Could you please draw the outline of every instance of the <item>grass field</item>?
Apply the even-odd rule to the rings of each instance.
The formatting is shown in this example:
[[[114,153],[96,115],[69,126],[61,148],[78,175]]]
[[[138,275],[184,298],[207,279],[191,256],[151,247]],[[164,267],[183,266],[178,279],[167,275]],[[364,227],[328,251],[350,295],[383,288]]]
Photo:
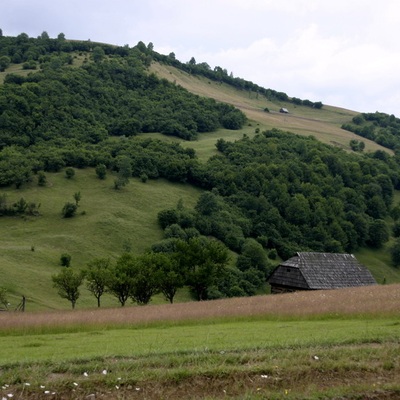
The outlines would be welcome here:
[[[153,63],[150,70],[159,76],[182,86],[191,92],[203,96],[210,97],[222,102],[226,102],[234,105],[243,111],[254,126],[262,130],[276,128],[308,136],[313,135],[319,140],[325,143],[345,148],[350,150],[349,143],[351,139],[360,140],[358,136],[340,128],[343,123],[351,121],[352,117],[360,112],[352,111],[332,106],[326,105],[320,110],[316,110],[309,107],[295,105],[290,103],[272,102],[259,95],[245,91],[239,91],[227,85],[212,81],[202,77],[194,77],[189,74],[170,66]],[[366,151],[374,151],[378,149],[389,151],[368,139],[364,139]],[[278,111],[282,106],[289,109],[290,114],[282,114]],[[271,111],[268,113],[263,110],[267,107]]]
[[[60,253],[71,253],[73,268],[81,268],[94,257],[115,258],[128,249],[138,254],[163,236],[156,220],[158,211],[175,206],[181,198],[187,207],[193,207],[201,191],[187,185],[174,184],[161,180],[142,183],[134,178],[122,191],[115,191],[111,174],[105,181],[97,180],[93,169],[77,170],[74,179],[66,180],[64,173],[48,174],[48,186],[43,188],[34,183],[18,190],[1,188],[0,194],[6,193],[10,203],[21,198],[41,204],[41,217],[0,219],[0,285],[8,288],[13,309],[23,294],[27,297],[27,313],[0,313],[0,399],[208,399],[400,399],[400,285],[394,284],[363,288],[187,303],[190,297],[185,289],[178,293],[177,304],[166,304],[161,297],[155,297],[152,306],[117,308],[117,300],[104,295],[102,310],[95,309],[95,299],[83,288],[75,311],[56,311],[70,308],[70,303],[59,298],[51,283],[51,276],[60,270]],[[240,131],[222,130],[200,136],[198,141],[184,142],[157,134],[150,135],[165,140],[175,140],[195,149],[201,162],[216,154],[215,144],[218,139],[233,140],[274,127],[305,135],[313,135],[323,142],[348,149],[349,140],[357,137],[339,127],[350,120],[356,112],[327,106],[319,110],[285,104],[291,114],[283,115],[278,112],[281,104],[201,78],[193,77],[169,67],[152,64],[152,71],[196,93],[236,105],[247,114],[250,123]],[[363,249],[355,254],[371,270],[379,283],[400,282],[400,272],[391,267],[388,252]],[[61,218],[61,208],[79,190],[82,196],[78,215],[69,221]],[[27,74],[20,66],[11,66],[7,72]],[[367,152],[383,148],[365,140]],[[84,55],[74,59],[74,65],[80,65],[86,60]],[[6,74],[0,73],[0,84]]]
[[[400,394],[400,314],[398,306],[400,299],[400,285],[389,285],[364,288],[301,293],[174,305],[150,306],[128,309],[46,313],[18,315],[0,314],[0,395],[36,399],[44,398],[67,399],[101,398],[122,399],[126,398],[149,399],[281,399],[396,399]]]
[[[49,309],[68,309],[70,304],[58,296],[56,291],[51,285],[51,276],[60,270],[59,260],[62,253],[69,253],[72,257],[72,267],[83,268],[89,260],[98,257],[108,257],[114,259],[127,249],[139,254],[162,237],[162,232],[157,223],[157,214],[160,210],[175,206],[180,198],[188,208],[194,205],[201,191],[188,185],[173,184],[162,180],[148,181],[145,185],[134,178],[124,190],[116,191],[112,188],[114,179],[111,175],[104,181],[97,180],[93,169],[76,170],[76,176],[71,180],[66,179],[63,172],[56,174],[48,174],[48,187],[38,187],[35,182],[18,190],[1,188],[0,194],[6,193],[10,204],[23,197],[30,202],[40,203],[42,216],[29,218],[2,218],[0,222],[0,286],[5,286],[8,291],[12,309],[18,305],[23,294],[27,299],[27,311],[35,311]],[[180,142],[183,147],[193,148],[201,161],[205,162],[211,156],[217,154],[215,143],[220,138],[233,141],[246,135],[252,138],[257,128],[261,130],[276,127],[302,134],[313,135],[324,142],[347,148],[352,134],[340,129],[341,124],[350,120],[355,112],[327,106],[320,110],[290,105],[290,115],[283,115],[278,112],[280,104],[268,101],[255,94],[237,90],[200,77],[194,77],[170,67],[152,64],[152,71],[185,87],[192,92],[234,104],[243,110],[249,117],[249,124],[239,131],[222,130],[200,135],[198,140],[189,142],[155,133],[143,135],[164,140]],[[371,271],[379,283],[392,283],[400,281],[400,271],[391,267],[387,250],[373,251],[363,249],[355,254]],[[84,214],[69,220],[61,219],[61,210],[66,201],[73,201],[73,194],[78,191],[82,194],[79,212]],[[81,308],[94,307],[95,300],[84,287],[76,307]],[[115,298],[105,295],[102,302],[105,307],[117,306]],[[80,66],[88,56],[76,54],[72,66]],[[178,292],[177,301],[189,301],[190,297],[185,290]],[[19,66],[13,65],[5,72],[28,73]],[[366,141],[366,148],[370,151],[379,148],[376,144]],[[153,301],[157,304],[165,302],[161,296],[156,296]],[[270,114],[263,111],[265,107],[271,109]],[[0,83],[6,74],[0,73]]]

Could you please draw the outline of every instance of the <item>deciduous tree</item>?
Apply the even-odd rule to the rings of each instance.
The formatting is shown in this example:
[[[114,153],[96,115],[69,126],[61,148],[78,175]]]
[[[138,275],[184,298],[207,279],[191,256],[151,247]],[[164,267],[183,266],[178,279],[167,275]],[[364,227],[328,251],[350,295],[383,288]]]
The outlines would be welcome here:
[[[0,72],[6,71],[4,70],[9,66],[11,61],[9,57],[7,56],[1,56],[0,59]]]
[[[122,307],[125,306],[126,302],[129,298],[132,292],[133,284],[134,284],[133,279],[134,268],[133,267],[134,260],[131,254],[125,254],[119,257],[115,265],[111,270],[110,278],[107,284],[107,291],[117,298]]]
[[[210,287],[215,284],[219,277],[221,277],[227,264],[229,259],[228,250],[221,242],[203,237],[195,237],[185,241],[179,241],[176,247],[180,266],[186,273],[186,284],[191,287],[198,300],[206,300],[208,296],[207,292]]]
[[[79,288],[83,282],[84,276],[82,272],[74,272],[72,268],[63,269],[58,275],[52,276],[53,285],[58,291],[60,297],[64,298],[71,302],[73,310],[80,295]]]
[[[106,291],[107,285],[110,279],[111,275],[111,263],[109,259],[103,258],[99,258],[93,260],[89,262],[85,271],[86,285],[88,290],[94,295],[97,300],[98,307],[100,307],[100,301],[101,297]]]
[[[156,294],[159,290],[160,282],[162,278],[161,266],[165,260],[164,254],[149,253],[139,257],[132,258],[132,265],[133,283],[130,295],[133,301],[140,305],[148,304],[154,294]]]

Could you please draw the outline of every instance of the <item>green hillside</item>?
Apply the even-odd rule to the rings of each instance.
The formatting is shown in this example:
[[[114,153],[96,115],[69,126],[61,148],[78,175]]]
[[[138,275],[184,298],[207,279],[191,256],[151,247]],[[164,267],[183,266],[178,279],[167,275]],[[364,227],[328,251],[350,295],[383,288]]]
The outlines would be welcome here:
[[[164,180],[151,181],[144,183],[133,179],[123,190],[116,192],[113,188],[113,176],[101,181],[97,178],[93,169],[77,170],[75,177],[69,181],[63,173],[48,174],[48,187],[41,188],[34,184],[28,185],[17,191],[10,189],[3,189],[10,201],[17,200],[21,197],[41,204],[41,217],[30,217],[2,218],[0,222],[2,235],[0,273],[2,285],[16,295],[11,297],[12,306],[18,303],[22,294],[28,298],[28,309],[35,309],[68,307],[68,303],[61,300],[51,285],[51,275],[60,272],[60,256],[64,253],[70,254],[72,267],[84,267],[88,261],[100,257],[109,257],[114,259],[127,250],[140,254],[153,243],[162,238],[162,232],[157,223],[157,213],[164,208],[176,206],[180,199],[189,206],[194,205],[200,192],[193,186],[170,183]],[[63,219],[60,214],[65,202],[73,200],[73,193],[81,191],[79,215],[70,219]],[[95,306],[94,299],[84,290],[79,306]],[[118,302],[109,300],[109,304],[116,306]]]
[[[211,70],[206,76],[163,62],[163,58],[142,43],[130,49],[84,42],[69,42],[62,39],[4,37],[0,56],[9,58],[9,63],[0,75],[0,191],[3,206],[1,220],[0,286],[7,289],[13,307],[26,295],[29,310],[69,308],[68,302],[59,298],[50,277],[59,272],[61,253],[71,254],[73,268],[80,269],[95,258],[103,257],[115,260],[126,251],[139,255],[171,233],[161,229],[157,215],[165,209],[177,212],[180,229],[194,228],[200,234],[218,238],[230,249],[230,276],[244,294],[263,290],[259,283],[277,261],[296,250],[309,249],[316,251],[351,251],[369,268],[379,282],[400,282],[400,270],[392,265],[389,249],[396,241],[391,229],[397,222],[394,210],[399,202],[400,172],[396,149],[389,149],[341,127],[357,116],[356,112],[326,105],[319,108],[297,103],[277,91],[256,89],[245,81],[241,87],[216,79]],[[38,206],[40,215],[9,215],[9,211],[21,198]],[[62,218],[61,211],[66,202],[73,202],[76,192],[82,194],[77,214],[74,218]],[[319,221],[302,220],[295,209],[289,210],[295,200],[308,205],[311,216],[319,213]],[[212,193],[217,208],[209,214],[195,208],[204,193]],[[378,245],[370,236],[375,222],[381,220],[389,236]],[[129,183],[116,190],[115,181],[120,178],[123,164],[128,158],[131,169]],[[78,307],[94,307],[95,299],[83,288]],[[259,264],[248,255],[251,247],[261,249],[263,261]],[[352,152],[350,140],[363,141],[364,152]],[[106,180],[98,179],[94,168],[103,164],[107,170]],[[214,295],[226,295],[227,288],[214,284]],[[189,299],[186,289],[180,289],[177,301]],[[103,304],[117,306],[116,300],[107,295]],[[66,179],[65,168],[74,168],[75,177]],[[47,182],[43,187],[37,184],[40,174],[45,174]],[[36,69],[27,69],[26,63],[34,61]],[[289,114],[279,113],[281,106],[289,109]],[[159,294],[153,301],[164,301]],[[249,281],[253,289],[244,290]],[[18,49],[20,60],[14,57]]]

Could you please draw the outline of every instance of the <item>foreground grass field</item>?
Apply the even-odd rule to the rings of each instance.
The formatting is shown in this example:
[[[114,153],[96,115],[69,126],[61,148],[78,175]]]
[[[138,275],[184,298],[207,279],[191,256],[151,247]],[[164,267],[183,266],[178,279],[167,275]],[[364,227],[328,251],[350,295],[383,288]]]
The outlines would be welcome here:
[[[21,315],[3,313],[0,317],[0,395],[4,398],[30,398],[79,399],[92,398],[125,399],[270,399],[397,399],[400,395],[400,285],[389,285],[364,288],[289,294],[207,302],[121,309]]]

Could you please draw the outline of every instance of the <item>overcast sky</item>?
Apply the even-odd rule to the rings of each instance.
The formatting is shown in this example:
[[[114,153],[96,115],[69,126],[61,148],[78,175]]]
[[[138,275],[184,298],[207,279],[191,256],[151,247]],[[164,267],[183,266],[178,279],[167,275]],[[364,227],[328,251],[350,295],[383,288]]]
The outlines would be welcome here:
[[[263,87],[285,92],[291,96],[343,107],[362,112],[382,111],[400,117],[400,0],[231,0],[65,0],[4,0],[1,7],[0,26],[4,35],[14,36],[24,32],[35,38],[45,31],[53,38],[61,32],[68,38],[106,42],[111,44],[135,46],[140,40],[146,44],[152,42],[156,51],[163,54],[175,53],[177,59],[185,63],[193,56],[197,62],[207,62],[211,67],[220,66],[237,77],[252,81]]]

